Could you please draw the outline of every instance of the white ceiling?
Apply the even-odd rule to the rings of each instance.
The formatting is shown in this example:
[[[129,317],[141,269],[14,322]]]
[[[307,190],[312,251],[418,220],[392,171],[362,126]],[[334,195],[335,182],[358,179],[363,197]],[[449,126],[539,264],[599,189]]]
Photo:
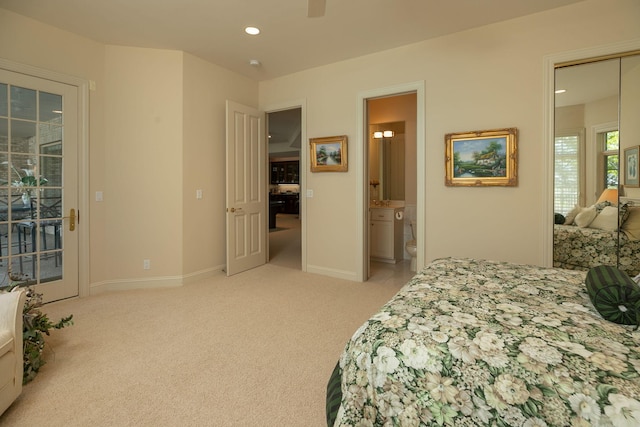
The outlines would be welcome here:
[[[555,95],[555,105],[558,107],[584,104],[598,100],[614,96],[618,96],[619,92],[620,78],[620,63],[618,59],[607,60],[582,64],[557,69],[555,73],[555,88],[565,90],[566,92]]]
[[[0,7],[106,44],[181,50],[256,80],[266,80],[311,68],[444,35],[578,2],[583,0],[327,0],[325,16],[316,18],[307,18],[307,0],[32,0],[0,0]],[[248,24],[262,29],[262,35],[253,37],[244,34],[243,30]],[[251,59],[258,59],[262,64],[257,67],[248,64]]]

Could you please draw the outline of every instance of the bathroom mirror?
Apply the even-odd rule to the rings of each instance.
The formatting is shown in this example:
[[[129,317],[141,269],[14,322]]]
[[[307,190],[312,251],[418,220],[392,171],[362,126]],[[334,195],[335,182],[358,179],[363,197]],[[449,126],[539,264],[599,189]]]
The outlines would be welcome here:
[[[378,123],[369,125],[369,164],[370,196],[371,200],[405,200],[405,121],[400,122]]]
[[[638,102],[640,98],[640,78],[638,74],[638,55],[621,55],[611,58],[585,61],[579,64],[558,66],[555,72],[555,147],[554,170],[554,266],[586,270],[597,265],[611,265],[622,267],[624,263],[631,273],[640,268],[636,260],[639,254],[630,254],[627,246],[621,253],[620,248],[626,238],[620,230],[618,210],[621,196],[628,196],[632,192],[629,182],[625,182],[624,160],[625,150],[640,143],[637,119],[639,113]],[[598,214],[591,223],[592,212],[588,211],[592,206]],[[606,201],[612,204],[606,208]],[[578,213],[580,217],[572,219]]]

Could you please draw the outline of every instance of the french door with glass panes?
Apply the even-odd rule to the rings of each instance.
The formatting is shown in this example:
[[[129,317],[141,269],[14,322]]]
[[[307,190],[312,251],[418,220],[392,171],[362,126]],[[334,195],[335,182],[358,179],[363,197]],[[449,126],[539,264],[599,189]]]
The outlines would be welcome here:
[[[77,109],[77,87],[0,69],[0,287],[17,283],[31,286],[41,293],[45,302],[57,300],[78,295],[78,234],[74,228],[78,220],[77,203],[77,146],[78,142]]]

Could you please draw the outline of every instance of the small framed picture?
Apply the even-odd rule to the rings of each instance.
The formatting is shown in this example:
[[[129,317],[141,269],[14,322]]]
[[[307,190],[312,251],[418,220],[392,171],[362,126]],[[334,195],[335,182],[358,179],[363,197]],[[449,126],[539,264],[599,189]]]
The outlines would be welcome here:
[[[311,172],[343,172],[348,170],[347,155],[347,136],[339,136],[316,138],[310,138]]]
[[[639,173],[638,169],[639,165],[639,146],[635,146],[624,149],[624,185],[630,187],[640,187]]]
[[[493,130],[458,133],[452,133],[445,135],[445,185],[450,186],[517,186],[517,128],[506,128]]]

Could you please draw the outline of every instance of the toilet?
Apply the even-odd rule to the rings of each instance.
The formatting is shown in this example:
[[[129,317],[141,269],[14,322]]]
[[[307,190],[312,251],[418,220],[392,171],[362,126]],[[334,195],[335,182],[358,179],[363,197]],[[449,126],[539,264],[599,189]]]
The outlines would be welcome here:
[[[417,248],[414,227],[415,229],[415,225],[414,221],[410,221],[411,235],[412,233],[412,239],[406,242],[405,247],[406,252],[411,258],[410,271],[416,272],[417,267],[416,256],[417,252]]]

